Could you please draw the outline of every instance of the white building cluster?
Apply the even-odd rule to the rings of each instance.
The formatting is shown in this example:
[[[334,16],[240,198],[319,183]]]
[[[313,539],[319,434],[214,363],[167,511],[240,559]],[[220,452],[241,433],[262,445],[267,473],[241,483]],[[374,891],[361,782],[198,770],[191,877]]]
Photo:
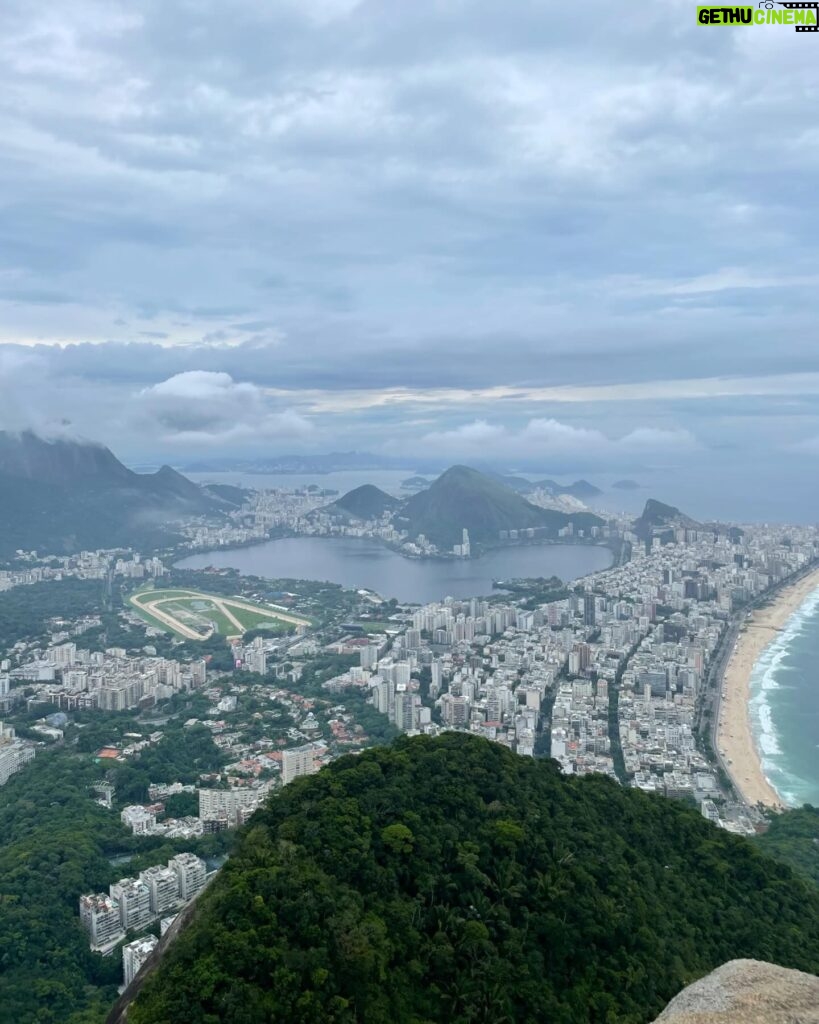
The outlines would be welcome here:
[[[110,550],[99,550],[92,552],[83,552],[68,556],[48,556],[41,559],[36,552],[27,553],[22,560],[29,562],[24,567],[4,570],[0,569],[0,593],[18,586],[32,585],[39,582],[72,578],[79,579],[104,579],[110,574],[131,579],[157,578],[163,576],[166,571],[163,562],[157,558],[144,559],[137,553],[130,553],[130,557],[122,557],[121,552]]]
[[[123,648],[108,648],[104,652],[82,649],[74,642],[67,642],[47,648],[11,672],[11,676],[40,683],[36,688],[36,700],[54,704],[66,711],[89,708],[118,711],[150,706],[178,692],[202,688],[207,681],[207,666],[203,658],[187,663],[159,657],[130,657]]]
[[[108,894],[88,894],[80,896],[79,905],[80,920],[88,934],[91,950],[108,953],[131,931],[137,932],[145,930],[157,920],[190,901],[204,888],[207,880],[206,863],[191,853],[181,853],[172,858],[165,867],[155,866],[142,871],[138,878],[124,878],[110,885]]]
[[[12,775],[19,771],[35,757],[35,747],[31,744],[17,739],[14,728],[0,721],[0,786],[4,785]]]

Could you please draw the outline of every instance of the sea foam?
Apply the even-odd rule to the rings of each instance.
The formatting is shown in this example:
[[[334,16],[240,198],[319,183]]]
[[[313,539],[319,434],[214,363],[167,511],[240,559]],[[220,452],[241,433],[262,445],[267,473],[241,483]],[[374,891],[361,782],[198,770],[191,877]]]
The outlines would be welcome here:
[[[782,762],[781,738],[778,734],[769,697],[783,686],[782,676],[789,671],[786,659],[793,641],[801,634],[819,608],[819,588],[810,594],[787,620],[781,632],[765,649],[757,661],[751,674],[749,711],[752,730],[764,775],[785,803],[796,806],[800,801],[793,787],[803,781],[786,770]]]

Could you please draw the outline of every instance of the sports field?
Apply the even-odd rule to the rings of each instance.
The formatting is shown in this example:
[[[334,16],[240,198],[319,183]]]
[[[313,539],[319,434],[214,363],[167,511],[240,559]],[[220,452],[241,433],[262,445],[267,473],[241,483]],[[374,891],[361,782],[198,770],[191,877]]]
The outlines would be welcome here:
[[[309,620],[292,614],[285,609],[249,601],[243,598],[219,596],[191,590],[145,589],[130,596],[129,602],[142,618],[152,625],[189,640],[205,640],[215,632],[228,637],[240,636],[252,629],[309,625]]]

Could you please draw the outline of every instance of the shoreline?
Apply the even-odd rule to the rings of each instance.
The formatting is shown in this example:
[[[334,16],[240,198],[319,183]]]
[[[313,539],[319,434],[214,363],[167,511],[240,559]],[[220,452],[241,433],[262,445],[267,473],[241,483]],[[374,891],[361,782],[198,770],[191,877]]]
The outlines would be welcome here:
[[[717,730],[717,745],[732,781],[744,800],[751,806],[759,804],[782,810],[788,806],[764,774],[761,757],[756,745],[750,716],[751,678],[755,667],[765,650],[783,629],[790,618],[819,586],[819,567],[804,577],[779,592],[770,605],[753,611],[745,621],[722,677],[721,688],[725,696],[720,700]]]

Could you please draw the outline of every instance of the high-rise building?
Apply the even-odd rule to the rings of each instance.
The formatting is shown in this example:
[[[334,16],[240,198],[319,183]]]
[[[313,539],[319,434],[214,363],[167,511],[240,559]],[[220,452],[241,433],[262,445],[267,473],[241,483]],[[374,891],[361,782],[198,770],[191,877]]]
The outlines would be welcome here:
[[[411,667],[409,662],[405,661],[395,662],[393,669],[393,679],[397,686],[401,684],[405,686],[409,684],[411,676]]]
[[[77,648],[75,643],[66,643],[50,649],[49,654],[49,660],[58,667],[72,667],[76,659]]]
[[[398,729],[405,732],[411,731],[417,727],[417,709],[421,707],[421,698],[416,694],[405,691],[396,692],[395,705],[395,724]]]
[[[162,914],[180,901],[180,892],[177,872],[171,867],[154,866],[141,872],[139,878],[149,888],[151,912],[155,915]]]
[[[313,774],[319,770],[315,758],[315,749],[313,744],[306,744],[298,747],[283,751],[282,773],[283,783],[287,784],[297,777]]]
[[[123,878],[109,887],[110,899],[119,906],[121,926],[125,930],[138,930],[146,927],[153,917],[151,909],[151,899],[149,887],[141,880],[130,878]]]
[[[242,811],[246,809],[254,810],[266,793],[266,789],[243,789],[221,790],[200,789],[198,793],[199,797],[199,817],[203,822],[212,821],[224,822],[226,827],[233,827],[241,823],[240,819]]]
[[[195,855],[189,852],[185,852],[177,855],[168,862],[168,867],[173,869],[177,874],[180,896],[185,901],[191,900],[195,896],[204,888],[206,881],[206,867],[205,862]]]
[[[191,683],[193,687],[200,687],[205,685],[207,677],[207,664],[204,658],[191,663],[190,667]]]
[[[373,644],[369,644],[361,648],[360,653],[360,664],[362,668],[375,669],[378,663],[378,655],[379,649],[377,645]]]
[[[470,708],[470,702],[468,698],[463,696],[454,696],[450,693],[445,693],[440,699],[442,717],[444,724],[457,728],[465,726],[469,718]]]
[[[4,785],[12,775],[21,770],[35,755],[35,747],[16,739],[13,727],[6,726],[0,721],[0,786]]]
[[[594,594],[590,593],[584,594],[584,625],[593,626],[596,624],[596,599]]]
[[[101,894],[88,894],[80,897],[79,906],[81,923],[89,935],[91,947],[95,950],[101,950],[111,948],[124,937],[124,931],[122,926],[119,905],[109,897]]]
[[[158,944],[157,937],[150,935],[139,939],[124,946],[122,950],[124,982],[126,987],[130,985]]]

